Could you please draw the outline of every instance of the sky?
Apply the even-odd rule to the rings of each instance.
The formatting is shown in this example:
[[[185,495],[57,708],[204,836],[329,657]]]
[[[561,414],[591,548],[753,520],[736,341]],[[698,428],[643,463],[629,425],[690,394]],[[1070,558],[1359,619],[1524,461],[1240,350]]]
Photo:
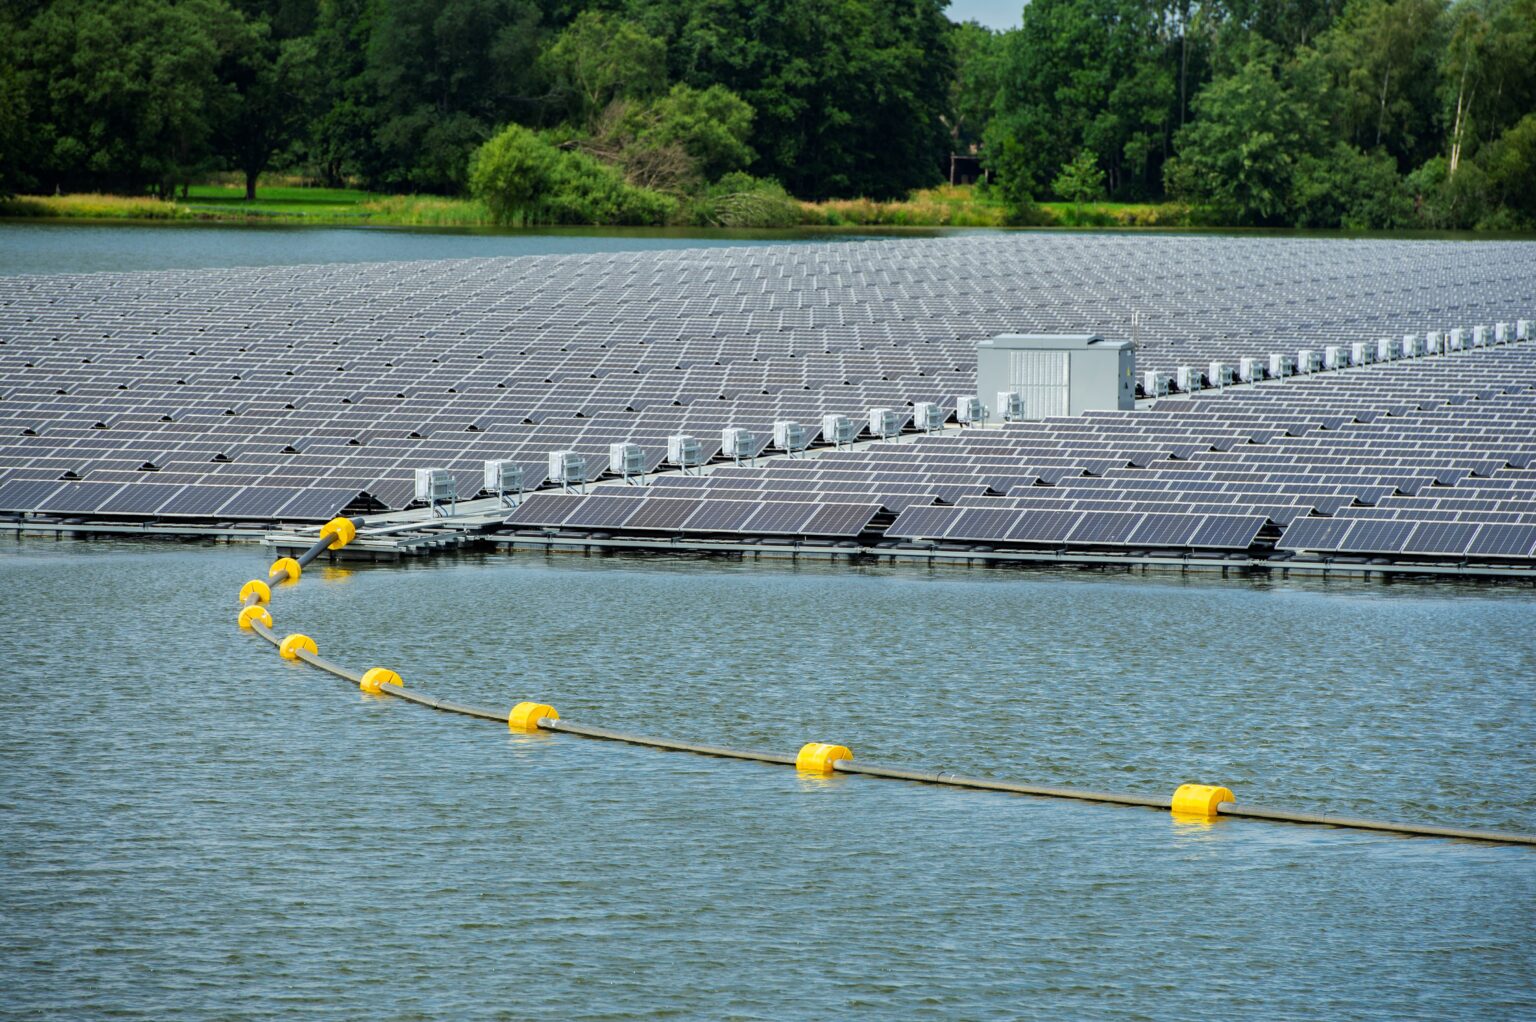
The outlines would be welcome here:
[[[974,20],[985,26],[996,29],[1005,29],[1014,28],[1019,25],[1025,0],[951,0],[947,15],[952,20],[958,22]]]

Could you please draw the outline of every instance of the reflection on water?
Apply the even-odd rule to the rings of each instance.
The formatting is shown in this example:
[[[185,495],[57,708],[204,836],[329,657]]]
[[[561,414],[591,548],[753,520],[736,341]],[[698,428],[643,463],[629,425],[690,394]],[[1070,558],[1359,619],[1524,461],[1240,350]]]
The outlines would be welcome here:
[[[259,548],[29,541],[0,544],[0,652],[6,660],[0,799],[0,1018],[796,1018],[833,1013],[860,1019],[1168,1018],[1525,1019],[1536,1013],[1531,932],[1536,855],[1517,849],[1242,820],[1182,821],[1158,811],[943,788],[669,753],[434,714],[288,662],[235,626],[237,588],[268,562]],[[862,761],[1163,795],[1183,781],[1230,784],[1241,802],[1478,826],[1535,829],[1536,605],[1529,587],[1120,576],[1100,574],[489,555],[338,572],[317,569],[273,600],[279,631],[302,630],[339,663],[397,669],[411,688],[490,707],[546,700],[570,721],[787,753],[809,740],[845,742]]]

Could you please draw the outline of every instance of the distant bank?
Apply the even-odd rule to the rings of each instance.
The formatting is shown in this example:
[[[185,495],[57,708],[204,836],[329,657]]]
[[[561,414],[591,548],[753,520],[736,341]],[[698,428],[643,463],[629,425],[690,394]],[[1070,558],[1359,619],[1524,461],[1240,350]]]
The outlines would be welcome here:
[[[245,201],[243,187],[216,185],[192,186],[181,199],[165,200],[144,196],[80,194],[0,198],[0,217],[38,219],[152,220],[428,227],[489,227],[497,224],[489,209],[480,200],[424,195],[385,195],[350,189],[279,186],[258,189],[256,201]],[[970,186],[942,186],[913,192],[904,202],[854,199],[796,203],[800,227],[1001,227],[1008,226],[1152,228],[1225,226],[1187,205],[1176,203],[1048,203],[1037,206],[1029,217],[1021,221],[1004,202]],[[735,226],[784,226],[781,220],[771,225],[744,223]],[[706,224],[678,224],[687,227],[710,227]]]

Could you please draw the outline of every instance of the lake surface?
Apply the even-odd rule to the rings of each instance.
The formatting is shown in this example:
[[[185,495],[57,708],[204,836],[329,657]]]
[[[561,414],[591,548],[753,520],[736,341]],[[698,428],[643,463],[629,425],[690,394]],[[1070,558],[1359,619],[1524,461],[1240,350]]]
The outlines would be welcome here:
[[[880,235],[872,231],[794,230],[692,231],[684,229],[643,229],[579,228],[520,231],[483,229],[432,229],[176,223],[105,223],[0,221],[0,276],[33,273],[117,272],[186,268],[281,265],[561,254],[859,240]],[[965,232],[908,231],[899,234],[909,237]]]
[[[962,791],[687,756],[558,735],[528,736],[361,693],[235,629],[236,591],[269,562],[257,547],[5,540],[0,548],[4,737],[0,745],[0,1017],[71,1019],[807,1018],[894,1019],[1528,1019],[1536,1015],[1536,855],[1531,850],[1236,820],[1189,826],[1161,812]],[[554,704],[569,721],[789,753],[806,740],[838,740],[867,761],[1163,795],[1185,780],[1228,784],[1245,803],[1484,827],[1536,830],[1536,599],[1530,586],[1231,580],[1098,574],[493,555],[351,571],[316,567],[273,600],[278,630],[310,633],[324,653],[354,667],[388,666],[428,693],[498,708],[529,697]]]

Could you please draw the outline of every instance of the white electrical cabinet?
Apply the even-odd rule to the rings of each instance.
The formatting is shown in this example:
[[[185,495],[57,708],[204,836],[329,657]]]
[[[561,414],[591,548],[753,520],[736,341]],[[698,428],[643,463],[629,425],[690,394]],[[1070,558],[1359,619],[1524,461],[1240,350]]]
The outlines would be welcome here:
[[[670,465],[684,468],[696,466],[701,463],[702,455],[701,445],[697,438],[686,434],[674,434],[667,437],[667,460]]]
[[[776,420],[773,424],[773,445],[776,449],[788,452],[794,452],[803,451],[807,445],[806,432],[805,428],[801,423],[790,420]]]

